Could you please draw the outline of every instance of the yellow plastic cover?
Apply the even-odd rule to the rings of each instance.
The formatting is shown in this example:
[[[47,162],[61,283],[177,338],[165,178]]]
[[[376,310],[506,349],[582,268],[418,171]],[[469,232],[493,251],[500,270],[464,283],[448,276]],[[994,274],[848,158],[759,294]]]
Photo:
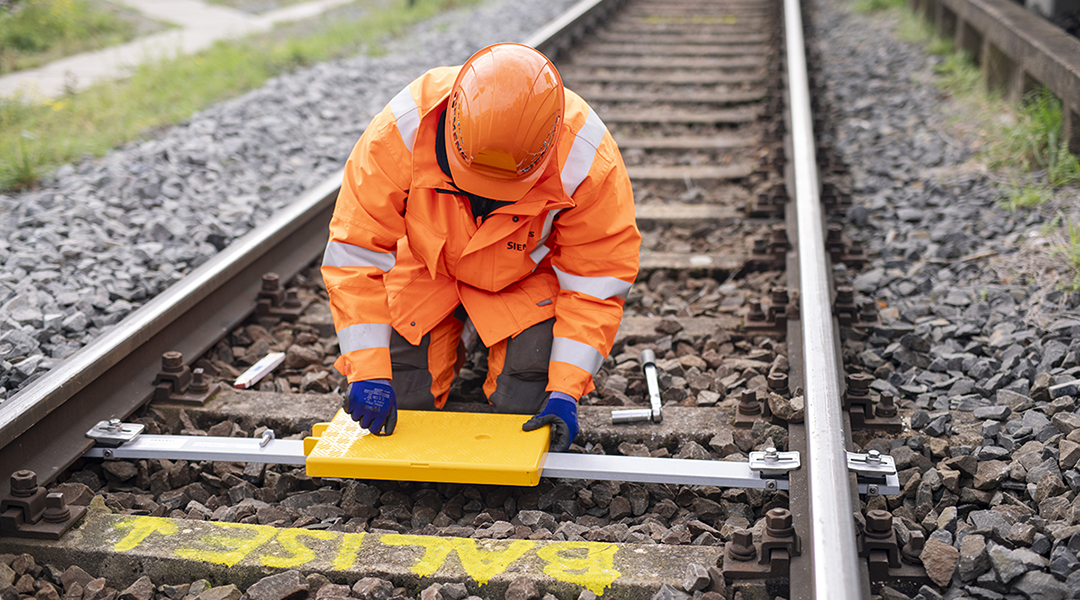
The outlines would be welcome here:
[[[532,486],[538,485],[541,466],[549,444],[549,426],[530,432],[521,431],[521,426],[530,416],[524,415],[430,411],[399,411],[395,432],[389,436],[373,436],[340,409],[330,424],[316,424],[313,430],[315,437],[305,439],[306,469],[309,476],[362,479]]]

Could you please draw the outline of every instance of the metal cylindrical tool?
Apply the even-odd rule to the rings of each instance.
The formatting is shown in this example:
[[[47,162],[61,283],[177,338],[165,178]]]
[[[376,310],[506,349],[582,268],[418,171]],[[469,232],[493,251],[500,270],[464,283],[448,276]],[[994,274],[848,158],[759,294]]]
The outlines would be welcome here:
[[[655,354],[652,350],[647,349],[642,351],[641,356],[642,367],[646,380],[650,403],[650,409],[632,409],[611,411],[612,424],[619,424],[649,421],[656,423],[662,422],[662,402],[659,388],[658,377],[655,363],[656,359]]]

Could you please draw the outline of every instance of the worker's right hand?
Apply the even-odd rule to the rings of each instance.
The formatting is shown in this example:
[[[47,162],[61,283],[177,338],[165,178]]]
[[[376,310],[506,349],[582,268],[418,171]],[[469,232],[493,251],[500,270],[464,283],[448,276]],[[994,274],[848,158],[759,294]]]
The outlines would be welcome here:
[[[393,433],[397,418],[396,397],[388,379],[375,379],[353,382],[350,386],[344,408],[361,427],[376,435],[389,435]]]

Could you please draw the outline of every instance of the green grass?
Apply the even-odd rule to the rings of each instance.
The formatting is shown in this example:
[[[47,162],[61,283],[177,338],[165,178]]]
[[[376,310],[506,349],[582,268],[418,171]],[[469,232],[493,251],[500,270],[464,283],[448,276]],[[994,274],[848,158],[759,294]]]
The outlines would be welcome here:
[[[1065,243],[1054,250],[1054,254],[1063,258],[1070,273],[1069,278],[1062,288],[1071,291],[1080,291],[1080,223],[1073,223],[1070,218],[1063,223],[1067,239]]]
[[[938,36],[933,27],[916,14],[909,10],[906,0],[856,0],[854,7],[855,11],[874,13],[887,11],[895,17],[897,22],[896,34],[902,40],[921,44],[928,53],[943,58],[934,68],[939,76],[938,84],[941,88],[953,95],[963,96],[977,93],[980,76],[980,71],[968,54],[954,49],[953,39]]]
[[[907,4],[905,0],[856,0],[852,7],[856,13],[867,14],[877,13],[885,10],[898,9],[905,7]]]
[[[1068,150],[1067,141],[1062,136],[1063,114],[1061,102],[1046,89],[1042,88],[1028,94],[1016,114],[1015,123],[1003,126],[994,143],[987,148],[990,167],[1017,166],[1026,171],[1044,171],[1049,185],[1056,187],[1080,183],[1080,161]]]
[[[101,156],[111,148],[139,138],[144,133],[188,119],[195,112],[212,103],[257,88],[270,78],[301,66],[366,51],[370,53],[383,52],[381,43],[388,35],[400,35],[411,24],[450,8],[470,3],[474,0],[417,0],[413,8],[406,9],[406,0],[396,0],[385,8],[371,9],[353,20],[328,15],[317,23],[294,24],[270,33],[231,43],[219,43],[204,52],[144,65],[129,80],[97,84],[84,91],[58,100],[34,103],[23,99],[0,99],[0,189],[22,189],[32,186],[47,170],[87,155]]]
[[[87,0],[22,0],[9,12],[0,11],[0,74],[36,67],[65,56],[126,42],[135,36],[135,25],[126,19],[101,9]]]
[[[934,67],[939,77],[937,85],[954,96],[963,97],[978,93],[981,73],[968,54],[961,51],[955,51],[951,50],[942,55],[944,59]]]
[[[1053,190],[1041,185],[1030,184],[1012,188],[998,204],[1010,210],[1015,211],[1021,208],[1031,208],[1043,205],[1053,198]]]

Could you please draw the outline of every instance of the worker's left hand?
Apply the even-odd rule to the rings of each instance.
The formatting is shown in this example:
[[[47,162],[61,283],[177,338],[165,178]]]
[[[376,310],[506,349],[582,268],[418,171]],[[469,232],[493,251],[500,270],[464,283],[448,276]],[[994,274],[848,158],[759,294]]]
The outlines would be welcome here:
[[[345,400],[345,410],[349,412],[354,421],[359,422],[361,427],[376,435],[389,435],[393,433],[397,421],[396,396],[388,380],[383,379],[357,381],[350,384],[348,395]]]
[[[526,431],[532,431],[546,425],[551,424],[550,441],[550,452],[563,452],[567,450],[578,432],[578,425],[575,399],[564,393],[555,391],[549,393],[548,398],[539,413],[523,424],[522,429]]]

